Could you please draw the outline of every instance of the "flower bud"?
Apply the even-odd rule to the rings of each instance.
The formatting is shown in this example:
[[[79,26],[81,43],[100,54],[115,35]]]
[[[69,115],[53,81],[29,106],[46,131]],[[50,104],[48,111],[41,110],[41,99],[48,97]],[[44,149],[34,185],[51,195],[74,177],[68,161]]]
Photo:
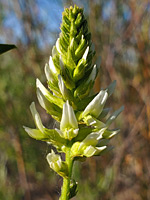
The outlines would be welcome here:
[[[57,71],[52,59],[51,55],[49,61],[49,66],[51,70],[54,74],[57,74]]]
[[[71,90],[74,88],[75,88],[75,84],[71,78],[68,71],[64,66],[64,64],[61,57],[60,58],[59,63],[60,61],[61,72],[60,70],[61,74],[62,78],[63,76],[63,80],[67,88]]]
[[[53,83],[57,82],[56,81],[56,79],[51,70],[49,65],[47,63],[45,66],[45,73],[47,80]]]
[[[96,153],[96,149],[91,145],[90,146],[86,146],[88,147],[83,151],[83,155],[87,157],[91,157],[92,156]]]
[[[60,155],[56,154],[55,153],[52,149],[51,153],[48,154],[46,158],[48,162],[50,167],[56,172],[60,175],[64,177],[67,177],[68,173],[67,174],[68,169],[67,171],[67,166],[61,159]]]
[[[85,50],[86,48],[86,40],[85,40],[83,35],[82,35],[80,43],[78,47],[75,52],[75,55],[77,58],[81,56]]]
[[[96,79],[97,69],[95,64],[94,66],[91,73],[88,78],[83,80],[79,86],[77,88],[74,93],[74,96],[80,98],[78,99],[83,99],[88,96],[94,83],[95,77]]]
[[[57,172],[61,170],[62,165],[62,161],[60,155],[54,153],[53,149],[51,152],[51,153],[48,154],[47,157],[46,157],[49,164],[52,169]]]
[[[99,154],[100,152],[107,148],[107,146],[97,147],[89,146],[83,151],[83,155],[87,157],[91,157],[91,156]]]
[[[69,104],[68,99],[67,101],[63,106],[63,110],[62,117],[60,125],[60,131],[57,131],[60,133],[61,137],[63,137],[70,140],[75,137],[78,133],[78,123],[72,107]]]
[[[70,92],[66,87],[61,76],[62,75],[58,75],[58,84],[59,88],[64,100],[68,100],[67,99],[69,100],[70,99],[71,101],[72,97],[72,96]]]
[[[46,98],[39,89],[38,87],[37,89],[37,97],[40,104],[44,109],[56,119],[59,121],[60,121],[61,117],[62,110],[56,105],[53,103],[52,103],[46,99]]]
[[[89,145],[96,146],[98,142],[102,137],[103,134],[106,129],[107,128],[102,128],[101,130],[97,132],[93,132],[88,135],[81,143],[79,147],[79,150],[85,146],[91,146]]]
[[[97,129],[100,129],[106,127],[106,124],[99,120],[98,120],[90,115],[86,116],[83,118],[83,119],[86,124],[86,125],[91,126],[92,126]]]
[[[45,97],[46,99],[52,103],[56,104],[58,107],[62,108],[64,103],[65,102],[61,99],[51,94],[44,86],[39,80],[38,78],[36,81],[36,85],[37,87]]]
[[[88,114],[90,114],[95,117],[98,117],[102,111],[103,108],[108,97],[108,94],[106,90],[101,90],[97,96],[91,101],[85,109],[83,113],[82,114],[83,117],[87,115]]]
[[[85,51],[82,57],[78,63],[78,64],[75,69],[73,74],[73,78],[76,82],[82,78],[84,76],[85,72],[85,68],[87,67],[87,63],[86,62],[87,56],[89,52],[89,46],[88,46]]]

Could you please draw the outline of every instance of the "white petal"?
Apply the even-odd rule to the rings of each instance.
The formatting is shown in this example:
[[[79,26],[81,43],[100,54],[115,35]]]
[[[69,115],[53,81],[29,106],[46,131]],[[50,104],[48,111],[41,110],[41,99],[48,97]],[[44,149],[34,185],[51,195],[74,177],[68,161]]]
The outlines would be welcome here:
[[[41,92],[38,87],[37,90],[37,97],[40,104],[45,110],[46,108],[45,103]]]
[[[76,117],[74,113],[74,111],[72,107],[72,106],[69,105],[69,101],[67,100],[65,104],[63,106],[63,112],[61,121],[60,126],[60,130],[62,131],[66,128],[73,128],[77,129],[78,127],[78,123]]]
[[[74,39],[73,37],[70,44],[70,47],[73,47]]]
[[[61,69],[64,69],[64,64],[62,58],[62,56],[59,57],[59,62]]]
[[[49,66],[46,62],[45,66],[44,71],[45,69],[45,74],[48,81],[51,81],[51,75]]]
[[[103,146],[101,147],[96,147],[97,151],[100,152],[105,149],[107,148],[107,146]]]
[[[48,64],[46,64],[45,67],[45,73],[47,80],[53,82],[54,81],[54,77],[52,73]]]
[[[74,129],[73,132],[75,136],[78,134],[79,129]]]
[[[59,45],[59,37],[56,42],[56,47],[59,53],[61,53]]]
[[[93,126],[98,129],[100,129],[106,127],[106,125],[101,121],[100,121],[89,115],[88,115],[83,118],[83,119],[88,126]]]
[[[55,153],[52,149],[51,153],[48,154],[46,158],[50,166],[53,170],[58,171],[61,169],[62,163],[60,156],[61,155],[55,154]]]
[[[66,103],[64,103],[63,108],[62,117],[60,125],[60,130],[62,131],[66,128],[67,128],[69,124],[69,120],[68,111]]]
[[[59,134],[60,136],[64,138],[64,135],[62,131],[56,128],[55,129]]]
[[[58,84],[60,91],[64,97],[65,88],[66,89],[63,81],[61,75],[58,75]]]
[[[41,91],[44,96],[49,96],[49,92],[50,93],[44,86],[40,81],[39,79],[36,79],[36,87],[39,88],[40,92]]]
[[[94,117],[98,117],[99,116],[101,112],[108,97],[108,94],[106,90],[104,91],[105,90],[101,90],[97,96],[91,101],[85,109],[82,115],[83,117],[88,114],[90,114],[94,116]]]
[[[35,139],[43,139],[44,135],[43,134],[40,130],[34,129],[32,129],[28,127],[23,126],[23,127],[25,130],[29,135],[31,137]]]
[[[85,51],[82,57],[82,58],[86,60],[87,58],[87,56],[89,52],[89,46],[88,46]]]
[[[35,104],[33,101],[31,105],[30,104],[30,109],[33,117],[36,125],[38,129],[42,132],[44,132],[44,127],[42,123],[41,119],[36,109]]]
[[[94,81],[96,77],[96,73],[97,69],[96,65],[94,65],[91,73],[89,77],[88,82],[93,81]]]
[[[51,56],[50,57],[49,61],[50,71],[51,69],[53,73],[56,74],[57,74],[57,72],[54,64]]]
[[[67,99],[67,103],[66,101],[68,112],[69,122],[73,129],[74,128],[78,128],[78,123],[73,109],[72,106],[69,105],[69,101]]]
[[[94,155],[96,151],[96,150],[93,146],[89,146],[84,150],[84,154],[86,157],[90,157]]]
[[[79,151],[82,147],[91,145],[93,146],[96,146],[98,142],[98,139],[99,141],[102,137],[102,135],[106,129],[107,128],[102,128],[101,130],[97,132],[93,132],[88,135],[81,143],[79,147]]]

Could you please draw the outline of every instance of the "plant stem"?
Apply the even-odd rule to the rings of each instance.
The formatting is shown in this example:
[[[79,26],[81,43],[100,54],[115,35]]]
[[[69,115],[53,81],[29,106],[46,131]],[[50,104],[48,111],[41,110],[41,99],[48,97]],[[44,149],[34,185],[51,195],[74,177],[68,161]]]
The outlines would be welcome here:
[[[72,158],[70,156],[70,149],[72,148],[68,147],[66,153],[66,163],[68,166],[68,176],[67,178],[63,178],[63,184],[61,194],[61,196],[59,200],[69,200],[70,187],[70,183],[72,174],[72,170],[73,162]]]

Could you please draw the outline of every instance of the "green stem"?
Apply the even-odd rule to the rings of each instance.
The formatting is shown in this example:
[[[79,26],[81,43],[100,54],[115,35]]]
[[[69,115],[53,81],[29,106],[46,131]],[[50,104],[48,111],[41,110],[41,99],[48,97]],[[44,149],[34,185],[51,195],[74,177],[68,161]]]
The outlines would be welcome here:
[[[73,162],[72,158],[70,156],[70,147],[68,147],[66,153],[66,163],[68,166],[68,173],[69,171],[68,176],[67,178],[63,178],[63,184],[61,194],[61,196],[59,200],[69,200],[70,187],[70,183],[72,174],[72,170]]]

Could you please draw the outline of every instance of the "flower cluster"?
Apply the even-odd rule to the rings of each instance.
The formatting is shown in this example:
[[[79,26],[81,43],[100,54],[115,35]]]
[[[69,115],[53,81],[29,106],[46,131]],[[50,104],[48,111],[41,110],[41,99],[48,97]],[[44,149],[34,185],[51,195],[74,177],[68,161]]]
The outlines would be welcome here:
[[[52,51],[52,56],[50,56],[49,63],[45,65],[45,73],[48,85],[48,89],[37,79],[36,83],[37,91],[37,95],[40,105],[56,120],[60,123],[60,129],[46,129],[43,125],[33,102],[30,107],[32,115],[36,125],[36,129],[24,127],[26,131],[32,138],[49,142],[55,146],[58,151],[66,153],[68,147],[70,147],[70,155],[72,160],[73,160],[83,157],[90,157],[95,155],[99,155],[107,150],[108,143],[110,139],[120,131],[118,129],[110,130],[109,128],[111,124],[122,111],[123,107],[113,113],[107,117],[110,109],[105,107],[107,99],[111,96],[114,91],[116,83],[114,80],[106,89],[102,89],[98,94],[93,94],[92,90],[98,71],[98,66],[92,64],[92,59],[95,53],[91,40],[91,36],[88,30],[87,22],[83,14],[83,10],[74,5],[74,7],[66,8],[63,14],[62,20],[61,31],[60,35]],[[56,154],[53,151],[47,155],[47,159],[50,167],[62,176],[67,177],[68,175],[68,171],[66,163],[62,161],[60,155]]]

